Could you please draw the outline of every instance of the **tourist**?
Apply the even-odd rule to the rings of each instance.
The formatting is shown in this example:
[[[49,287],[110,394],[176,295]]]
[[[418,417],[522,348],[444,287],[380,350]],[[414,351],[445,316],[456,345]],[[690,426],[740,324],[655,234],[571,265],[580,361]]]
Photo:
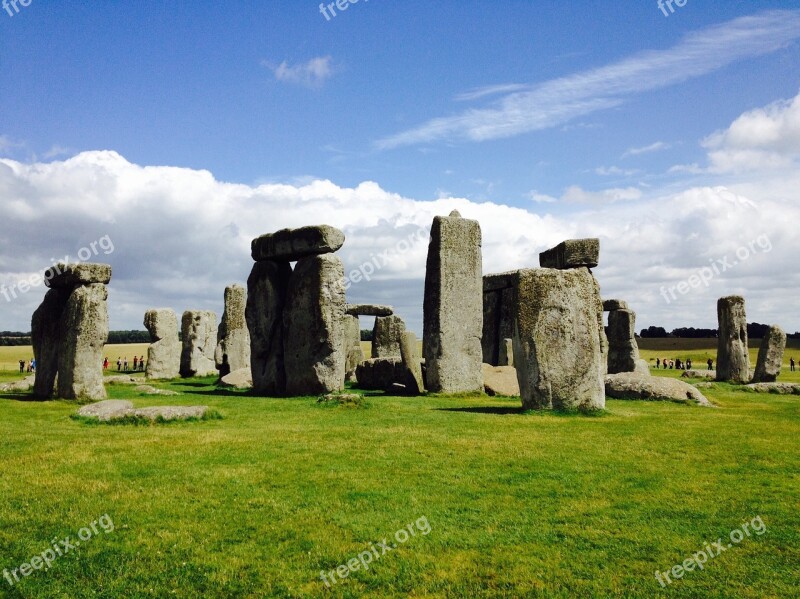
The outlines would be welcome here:
[[[713,361],[710,357],[707,362],[707,366],[709,367],[706,369],[710,371],[713,370]]]
[[[108,369],[109,363],[109,361],[107,355],[104,359],[103,364],[103,369],[106,370]]]
[[[34,358],[31,359],[30,368],[30,372],[35,373],[36,369],[36,359]]]
[[[120,357],[118,357],[117,364],[118,373],[121,370],[122,362]]]
[[[145,366],[144,356],[142,355],[139,360],[139,370],[144,372]]]
[[[687,370],[691,370],[692,368],[692,362],[691,358],[687,358],[686,363],[686,368]]]
[[[657,358],[656,361],[656,369],[659,369],[660,367],[660,358]]]
[[[135,355],[133,359],[133,370],[134,372],[137,371],[138,367],[138,356]]]
[[[127,355],[123,361],[123,366],[124,370],[126,373],[129,372]]]
[[[19,360],[20,373],[24,373],[26,364],[25,360]]]
[[[795,371],[795,362],[793,357],[791,357],[790,360],[790,371]]]

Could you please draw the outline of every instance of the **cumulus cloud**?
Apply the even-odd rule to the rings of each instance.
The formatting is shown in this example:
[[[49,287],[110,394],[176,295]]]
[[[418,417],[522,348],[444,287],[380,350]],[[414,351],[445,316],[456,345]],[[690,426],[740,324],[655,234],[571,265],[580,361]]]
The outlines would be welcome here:
[[[308,62],[295,65],[290,65],[286,60],[277,65],[272,64],[268,61],[263,61],[262,64],[273,71],[276,80],[301,85],[308,87],[315,88],[321,87],[334,73],[331,56],[323,56],[310,59]]]
[[[432,217],[458,209],[464,217],[479,220],[483,233],[483,269],[487,273],[538,265],[538,253],[567,238],[600,237],[602,262],[595,272],[606,297],[625,297],[637,311],[641,326],[714,326],[716,297],[735,292],[746,294],[750,319],[778,323],[793,331],[800,328],[800,318],[792,313],[799,276],[794,268],[800,175],[727,187],[695,187],[675,193],[643,195],[638,188],[589,192],[573,186],[563,196],[582,203],[559,204],[560,213],[543,212],[552,204],[538,204],[536,212],[490,202],[477,203],[463,198],[413,199],[394,194],[369,181],[348,189],[323,179],[300,184],[272,183],[252,186],[218,181],[209,171],[133,164],[113,151],[85,152],[62,162],[24,164],[10,159],[0,159],[0,195],[4,217],[0,222],[0,284],[7,288],[42,271],[56,258],[71,256],[106,235],[113,241],[114,252],[91,257],[113,265],[109,304],[112,328],[140,328],[144,310],[155,307],[212,309],[221,312],[224,286],[235,282],[244,283],[252,265],[248,247],[252,237],[279,229],[323,222],[342,228],[348,239],[339,253],[348,274],[387,250],[387,263],[366,281],[353,283],[348,292],[349,301],[391,303],[419,335],[422,331],[422,294],[428,233]],[[660,293],[660,287],[674,285],[715,260],[762,235],[768,235],[773,251],[754,254],[749,260],[667,305]],[[43,286],[8,301],[0,294],[0,329],[29,330],[30,316],[43,297]]]
[[[672,145],[662,141],[658,141],[648,145],[640,147],[630,148],[625,152],[623,153],[622,158],[666,150],[670,148]]]

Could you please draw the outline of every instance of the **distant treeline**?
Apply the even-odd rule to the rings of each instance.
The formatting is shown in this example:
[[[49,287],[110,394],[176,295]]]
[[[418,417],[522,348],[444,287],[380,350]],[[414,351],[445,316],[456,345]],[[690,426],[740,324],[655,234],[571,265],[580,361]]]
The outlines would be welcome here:
[[[718,329],[686,327],[677,328],[668,333],[663,327],[651,326],[640,331],[640,338],[717,338],[718,334]],[[758,339],[762,339],[767,332],[769,325],[757,323],[747,323],[747,333],[749,338]],[[800,332],[787,334],[788,338],[796,339],[800,338]]]
[[[116,344],[149,343],[151,338],[147,331],[129,330],[122,331],[110,331],[107,343]],[[24,346],[31,345],[31,333],[7,331],[0,331],[0,346]]]
[[[361,341],[372,341],[373,337],[373,329],[361,329],[360,333]]]

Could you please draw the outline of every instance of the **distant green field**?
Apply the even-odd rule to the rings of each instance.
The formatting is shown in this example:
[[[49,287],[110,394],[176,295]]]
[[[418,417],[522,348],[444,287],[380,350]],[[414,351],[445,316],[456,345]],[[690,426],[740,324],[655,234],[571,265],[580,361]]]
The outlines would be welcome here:
[[[19,360],[30,360],[33,356],[32,346],[0,346],[0,371],[19,371]],[[144,343],[137,344],[113,345],[106,345],[106,353],[111,363],[109,370],[116,369],[116,360],[118,356],[123,358],[128,357],[131,368],[134,355],[147,357],[147,352],[148,344]]]

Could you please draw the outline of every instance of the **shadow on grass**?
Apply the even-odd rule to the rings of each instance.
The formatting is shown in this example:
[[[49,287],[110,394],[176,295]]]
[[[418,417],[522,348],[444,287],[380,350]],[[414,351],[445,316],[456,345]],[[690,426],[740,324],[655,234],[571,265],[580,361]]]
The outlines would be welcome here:
[[[435,411],[460,412],[482,414],[509,415],[510,414],[524,414],[528,412],[521,407],[492,407],[470,407],[448,408],[434,408]]]
[[[588,418],[603,417],[609,415],[608,410],[537,410],[525,409],[521,406],[517,407],[491,406],[472,407],[434,408],[435,411],[458,412],[481,414],[506,415],[516,415],[550,417],[564,417],[571,418],[575,417]]]

